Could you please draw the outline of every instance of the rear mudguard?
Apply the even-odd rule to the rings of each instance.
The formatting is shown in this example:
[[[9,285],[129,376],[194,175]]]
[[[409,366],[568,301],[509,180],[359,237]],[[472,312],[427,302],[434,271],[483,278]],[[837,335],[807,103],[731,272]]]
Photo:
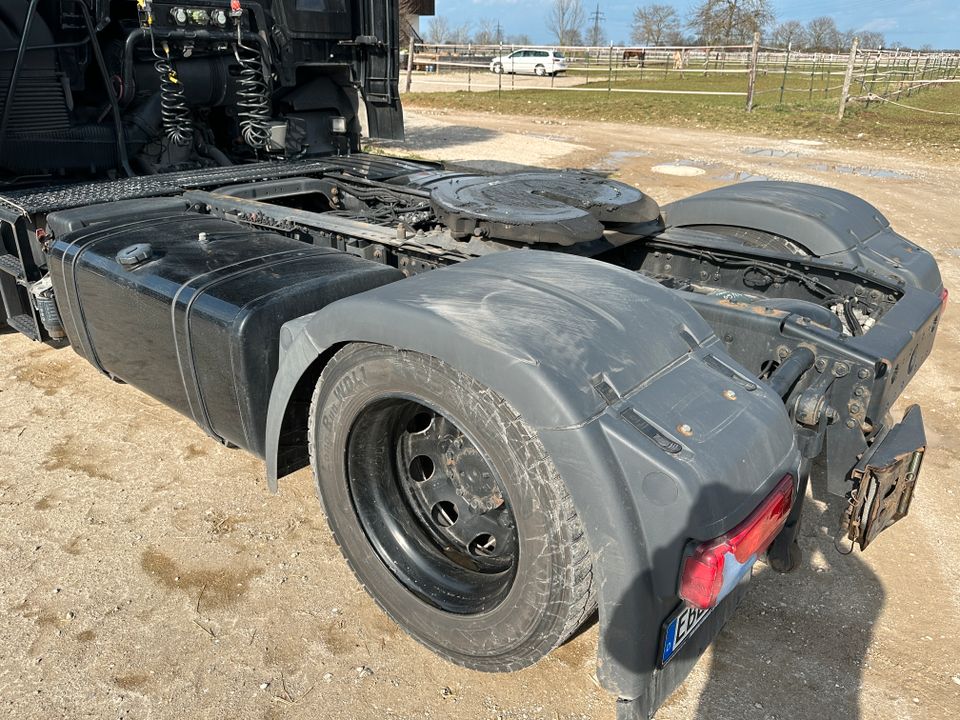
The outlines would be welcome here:
[[[911,286],[934,292],[942,286],[937,263],[930,253],[896,233],[879,210],[859,197],[837,189],[793,182],[759,181],[727,186],[701,193],[665,206],[662,210],[667,227],[688,227],[702,225],[744,227],[787,238],[801,245],[814,255],[831,259],[846,266],[860,268],[888,278],[892,276]]]
[[[588,535],[599,591],[600,643],[597,675],[604,686],[622,698],[637,699],[652,710],[684,676],[682,658],[659,671],[656,664],[661,621],[677,606],[678,571],[686,542],[717,537],[744,518],[786,473],[796,473],[800,461],[793,430],[781,400],[729,357],[705,321],[683,299],[635,273],[581,257],[525,250],[496,254],[405,279],[340,300],[313,314],[287,323],[282,330],[280,369],[272,391],[267,421],[266,456],[271,489],[276,490],[277,478],[306,464],[306,457],[282,450],[291,437],[304,440],[302,399],[304,379],[315,382],[317,367],[337,346],[354,341],[377,343],[434,356],[497,391],[535,428],[571,494]]]

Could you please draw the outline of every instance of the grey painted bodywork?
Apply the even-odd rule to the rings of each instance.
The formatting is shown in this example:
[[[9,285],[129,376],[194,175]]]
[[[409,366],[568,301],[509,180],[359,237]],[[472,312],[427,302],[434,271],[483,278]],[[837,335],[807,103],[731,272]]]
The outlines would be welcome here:
[[[641,705],[654,708],[684,674],[656,669],[659,624],[677,604],[678,571],[687,541],[715,538],[743,519],[787,472],[796,475],[800,460],[793,429],[780,398],[757,381],[750,391],[732,377],[749,378],[749,373],[728,356],[707,324],[691,306],[658,284],[632,272],[584,258],[530,250],[501,253],[402,280],[340,300],[315,313],[287,323],[281,334],[280,368],[271,395],[267,422],[266,457],[271,488],[275,490],[279,473],[278,453],[285,416],[296,386],[321,355],[346,342],[371,342],[432,355],[480,381],[504,397],[536,430],[572,496],[587,532],[599,584],[600,634],[598,676],[605,687],[624,698],[640,698]],[[682,448],[678,453],[667,452],[621,415],[628,407]],[[729,371],[705,364],[707,355],[721,362]]]
[[[749,228],[789,238],[819,257],[829,258],[847,267],[869,271],[886,278],[897,278],[905,283],[933,292],[942,287],[939,270],[933,256],[894,231],[885,217],[873,206],[855,195],[836,189],[794,182],[758,181],[727,186],[708,191],[665,206],[662,210],[667,227],[718,225]]]

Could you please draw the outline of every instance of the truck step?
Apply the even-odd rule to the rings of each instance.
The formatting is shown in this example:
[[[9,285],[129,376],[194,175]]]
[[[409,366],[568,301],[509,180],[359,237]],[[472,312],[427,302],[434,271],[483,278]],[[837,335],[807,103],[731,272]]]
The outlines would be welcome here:
[[[41,340],[33,318],[29,315],[23,314],[13,316],[6,318],[6,323],[12,328],[25,335],[35,341]]]
[[[12,254],[4,254],[0,256],[0,271],[13,276],[18,282],[24,279],[23,265],[18,257]]]

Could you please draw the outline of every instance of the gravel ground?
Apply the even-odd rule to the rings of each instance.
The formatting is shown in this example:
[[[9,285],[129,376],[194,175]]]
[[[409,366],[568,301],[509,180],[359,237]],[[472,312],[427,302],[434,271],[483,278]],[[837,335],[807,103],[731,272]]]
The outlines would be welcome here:
[[[262,464],[242,452],[223,449],[186,420],[130,387],[111,384],[69,350],[54,351],[13,334],[0,336],[5,371],[0,372],[0,578],[0,716],[12,718],[510,718],[613,718],[613,703],[594,681],[595,626],[532,668],[509,676],[479,674],[448,665],[412,641],[376,608],[352,577],[327,532],[306,471],[284,480],[279,497],[266,493]],[[960,346],[960,312],[948,310],[933,354],[908,389],[903,402],[923,404],[930,448],[911,516],[877,540],[865,555],[838,556],[830,538],[838,507],[810,503],[801,540],[806,557],[801,571],[784,577],[760,568],[741,611],[658,715],[665,719],[956,718],[960,700],[960,522],[953,470],[960,454],[952,429],[960,422],[960,387],[955,362]],[[955,224],[960,168],[848,148],[614,124],[538,123],[535,119],[438,114],[410,116],[408,143],[390,150],[504,171],[529,166],[592,167],[639,185],[663,202],[734,180],[757,175],[835,185],[859,194],[880,207],[898,229],[935,252],[950,287],[960,287],[960,247]],[[654,165],[702,168],[695,176],[653,173]]]

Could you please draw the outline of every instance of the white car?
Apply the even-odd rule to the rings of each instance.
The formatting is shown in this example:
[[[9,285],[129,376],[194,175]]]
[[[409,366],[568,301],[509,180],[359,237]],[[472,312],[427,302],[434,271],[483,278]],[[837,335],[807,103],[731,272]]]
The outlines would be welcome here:
[[[552,50],[521,49],[506,55],[494,57],[490,64],[490,71],[496,73],[510,73],[533,74],[540,76],[555,75],[567,69],[566,60],[561,52]]]

